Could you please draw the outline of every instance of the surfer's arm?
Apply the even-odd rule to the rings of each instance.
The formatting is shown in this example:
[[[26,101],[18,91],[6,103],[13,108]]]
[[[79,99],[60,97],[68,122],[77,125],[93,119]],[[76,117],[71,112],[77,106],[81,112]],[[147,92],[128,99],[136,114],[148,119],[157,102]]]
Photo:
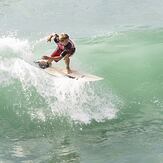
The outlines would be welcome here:
[[[56,59],[60,59],[64,57],[60,56],[50,57],[48,56],[44,56],[41,58],[47,60],[51,59],[55,60]]]
[[[64,57],[60,56],[51,57],[47,56],[44,56],[41,58],[51,62],[52,61],[58,61],[62,59]]]
[[[61,54],[61,55],[59,56],[64,57],[69,54],[69,51],[68,50],[64,50]]]
[[[71,50],[66,49],[59,55],[61,56],[49,57],[47,58],[50,59],[51,59],[55,61],[56,60],[61,60],[62,58],[71,56],[73,54]]]
[[[48,43],[48,41],[51,42],[51,39],[54,38],[54,40],[57,44],[59,41],[58,37],[59,38],[58,34],[54,33],[55,34],[51,34],[48,38],[47,41]]]
[[[72,55],[75,51],[75,48],[72,48],[72,47],[70,43],[61,54],[62,58],[63,57],[67,56],[68,57]]]
[[[55,57],[49,57],[49,59],[54,59],[52,60],[64,58],[61,56],[57,56]]]
[[[56,56],[54,57],[49,57],[48,60],[58,61],[62,59],[64,57],[60,56]]]

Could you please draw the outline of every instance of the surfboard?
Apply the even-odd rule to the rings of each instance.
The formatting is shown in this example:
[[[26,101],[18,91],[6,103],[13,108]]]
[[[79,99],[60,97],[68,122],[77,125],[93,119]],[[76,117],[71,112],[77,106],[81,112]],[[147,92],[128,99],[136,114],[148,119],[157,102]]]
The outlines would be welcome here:
[[[77,80],[92,81],[104,80],[103,79],[103,78],[98,76],[86,73],[83,73],[76,70],[70,70],[73,72],[69,74],[66,73],[64,68],[58,67],[54,66],[56,67],[51,67],[44,69],[44,71],[51,75],[58,77],[64,77],[62,76]]]
[[[69,74],[67,74],[65,68],[60,67],[55,65],[55,66],[53,65],[47,68],[43,69],[39,68],[49,74],[54,76],[55,77],[64,77],[76,80],[89,81],[96,81],[103,80],[104,78],[91,74],[78,71],[73,69],[70,71],[73,71]],[[39,61],[34,62],[38,65]]]

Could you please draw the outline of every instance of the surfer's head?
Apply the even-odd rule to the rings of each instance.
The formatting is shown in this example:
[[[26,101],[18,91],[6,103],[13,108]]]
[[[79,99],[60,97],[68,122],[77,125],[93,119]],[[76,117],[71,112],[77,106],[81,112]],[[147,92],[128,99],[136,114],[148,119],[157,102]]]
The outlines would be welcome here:
[[[63,45],[67,45],[68,41],[69,41],[69,37],[68,34],[64,33],[61,33],[59,36],[59,40]]]

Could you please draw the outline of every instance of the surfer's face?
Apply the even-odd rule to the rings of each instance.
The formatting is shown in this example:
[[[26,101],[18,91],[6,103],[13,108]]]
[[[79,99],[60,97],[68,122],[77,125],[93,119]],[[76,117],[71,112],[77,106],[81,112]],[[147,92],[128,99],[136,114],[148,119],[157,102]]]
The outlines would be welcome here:
[[[64,46],[68,44],[69,39],[64,39],[66,40],[60,40],[61,44],[65,45]]]

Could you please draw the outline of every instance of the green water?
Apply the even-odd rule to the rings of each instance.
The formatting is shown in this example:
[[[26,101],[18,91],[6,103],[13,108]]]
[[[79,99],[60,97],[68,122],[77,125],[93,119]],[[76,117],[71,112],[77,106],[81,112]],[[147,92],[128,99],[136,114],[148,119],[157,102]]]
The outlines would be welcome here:
[[[163,121],[163,82],[162,67],[163,55],[162,2],[158,0],[154,2],[144,0],[140,2],[124,0],[123,2],[118,0],[114,1],[81,1],[80,6],[78,1],[71,0],[71,3],[63,0],[59,1],[30,1],[24,0],[20,1],[12,0],[0,2],[0,107],[0,162],[5,163],[78,163],[163,163]],[[56,32],[64,31],[69,32],[77,47],[77,50],[71,61],[71,66],[76,69],[95,74],[104,78],[104,80],[91,83],[85,83],[71,79],[61,78],[57,79],[45,73],[32,65],[33,60],[38,58],[45,54],[50,54],[55,50],[55,45],[46,42],[46,37],[51,31]],[[67,6],[70,10],[63,10],[63,4]],[[67,20],[66,15],[71,15],[71,20]],[[64,66],[63,62],[57,64]]]
[[[4,63],[5,58],[3,55],[1,63],[2,68],[1,75],[6,75],[7,79],[2,78],[1,86],[0,103],[1,112],[0,116],[1,126],[1,158],[2,162],[98,162],[162,162],[162,83],[161,66],[162,56],[161,52],[162,46],[161,40],[163,31],[159,29],[157,30],[151,30],[120,32],[115,34],[93,38],[80,39],[76,40],[79,49],[74,59],[74,66],[102,76],[105,80],[95,83],[89,84],[77,83],[73,81],[64,81],[65,83],[52,78],[42,80],[34,74],[29,75],[31,70],[37,74],[41,72],[27,64],[23,70],[24,65],[17,61],[19,66],[12,60],[14,64],[5,68]],[[74,86],[67,90],[68,82],[74,82]],[[37,52],[37,47],[32,50]],[[51,85],[46,85],[49,80]],[[58,82],[62,83],[56,86]],[[59,94],[56,92],[59,88]],[[53,86],[52,80],[55,84]],[[47,88],[53,91],[47,90]],[[66,99],[60,99],[61,97]]]

